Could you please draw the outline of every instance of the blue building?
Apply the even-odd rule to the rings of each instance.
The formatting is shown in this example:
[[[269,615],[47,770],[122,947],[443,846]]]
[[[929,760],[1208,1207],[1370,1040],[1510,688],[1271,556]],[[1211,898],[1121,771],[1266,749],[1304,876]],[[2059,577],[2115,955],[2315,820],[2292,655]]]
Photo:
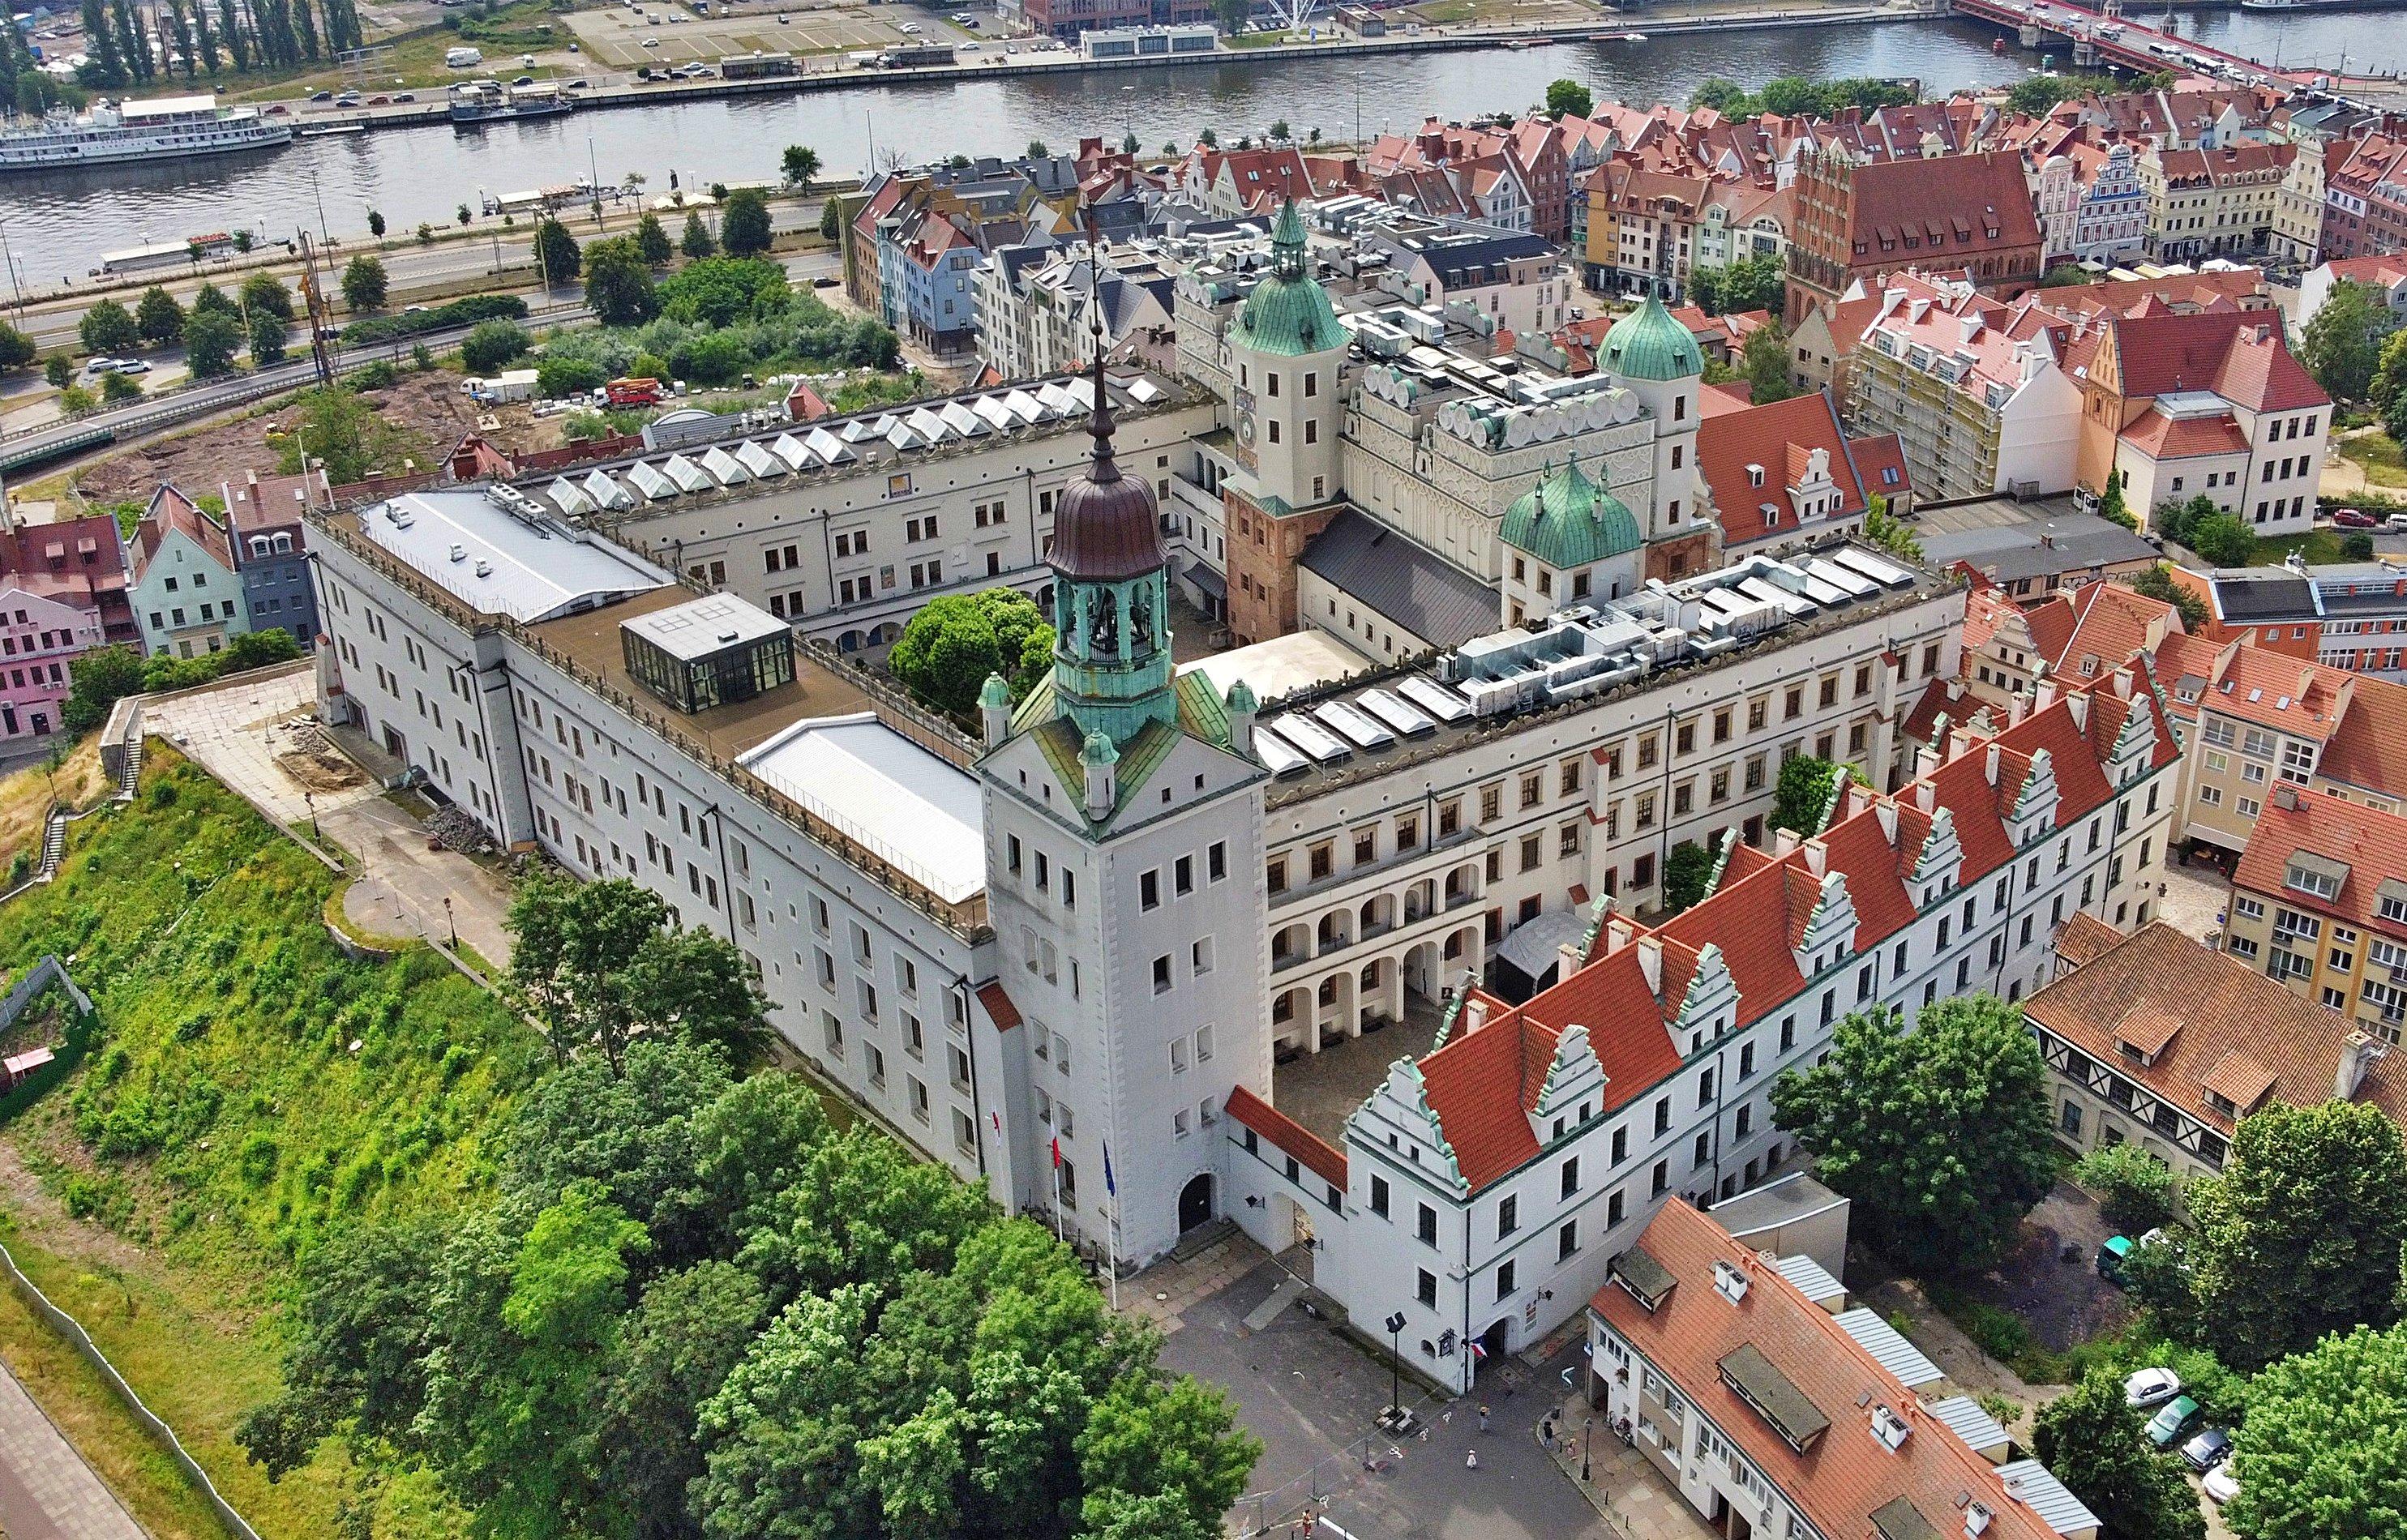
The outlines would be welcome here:
[[[306,655],[312,646],[320,629],[313,584],[310,580],[303,516],[306,506],[329,507],[332,500],[325,473],[321,467],[307,474],[263,477],[248,472],[241,483],[221,484],[229,542],[241,584],[249,630],[288,629]]]

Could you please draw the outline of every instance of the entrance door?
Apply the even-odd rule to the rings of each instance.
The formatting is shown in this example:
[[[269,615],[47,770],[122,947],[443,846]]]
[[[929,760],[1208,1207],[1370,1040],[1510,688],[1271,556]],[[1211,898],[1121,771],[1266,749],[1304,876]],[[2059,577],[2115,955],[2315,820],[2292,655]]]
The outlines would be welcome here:
[[[1182,1234],[1207,1222],[1213,1216],[1212,1178],[1207,1174],[1201,1174],[1192,1179],[1182,1190],[1178,1202],[1178,1223]]]

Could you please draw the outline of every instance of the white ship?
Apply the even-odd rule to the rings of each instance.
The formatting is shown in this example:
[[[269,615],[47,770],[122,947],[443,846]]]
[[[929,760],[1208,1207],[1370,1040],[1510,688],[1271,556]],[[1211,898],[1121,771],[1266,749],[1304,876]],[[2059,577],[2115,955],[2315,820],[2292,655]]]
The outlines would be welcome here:
[[[98,105],[81,118],[56,111],[36,127],[0,133],[0,172],[178,158],[279,148],[292,140],[294,131],[289,123],[266,120],[254,108],[221,109],[212,96],[195,95]]]

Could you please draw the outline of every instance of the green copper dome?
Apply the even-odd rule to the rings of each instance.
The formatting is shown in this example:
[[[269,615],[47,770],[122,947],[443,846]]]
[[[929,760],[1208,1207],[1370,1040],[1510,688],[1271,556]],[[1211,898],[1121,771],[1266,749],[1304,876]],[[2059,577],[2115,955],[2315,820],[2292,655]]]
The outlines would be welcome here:
[[[1309,273],[1305,256],[1305,235],[1293,201],[1285,203],[1274,230],[1272,272],[1250,293],[1229,330],[1231,343],[1262,353],[1296,357],[1342,346],[1347,340],[1323,286]]]
[[[1602,363],[1609,373],[1627,378],[1652,381],[1668,381],[1702,375],[1703,359],[1694,337],[1651,292],[1638,310],[1616,322],[1605,336]]]
[[[1574,455],[1560,472],[1542,472],[1540,482],[1515,501],[1506,510],[1500,533],[1505,544],[1557,570],[1574,570],[1635,551],[1643,544],[1638,524],[1629,508],[1579,471]]]
[[[1008,684],[999,672],[990,672],[982,685],[977,703],[985,709],[1008,709],[1012,704]]]

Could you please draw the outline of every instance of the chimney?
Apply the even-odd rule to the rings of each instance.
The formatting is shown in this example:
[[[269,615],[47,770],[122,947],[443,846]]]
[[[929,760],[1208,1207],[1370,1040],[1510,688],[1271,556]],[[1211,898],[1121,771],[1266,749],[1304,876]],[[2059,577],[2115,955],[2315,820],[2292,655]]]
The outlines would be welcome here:
[[[1785,857],[1795,853],[1801,842],[1801,836],[1797,831],[1783,827],[1774,830],[1773,855],[1776,858]]]
[[[1918,809],[1926,814],[1935,812],[1937,806],[1935,788],[1928,780],[1918,780],[1914,786],[1914,798]]]
[[[1828,865],[1828,852],[1826,843],[1820,837],[1802,841],[1800,847],[1806,869],[1817,879],[1825,874]]]
[[[2273,795],[2274,805],[2280,810],[2292,812],[2299,811],[2302,804],[2298,788],[2290,783],[2284,782],[2276,785]]]
[[[1604,928],[1605,945],[1604,954],[1609,956],[1631,945],[1637,936],[1636,927],[1631,921],[1617,913],[1608,918]]]
[[[1488,1006],[1486,999],[1474,995],[1466,1000],[1462,1019],[1463,1030],[1466,1036],[1478,1031],[1486,1024],[1488,1013]]]
[[[1987,746],[1984,767],[1984,778],[1992,787],[1998,784],[2001,754],[2001,746],[1992,740]]]
[[[2334,1098],[2345,1101],[2356,1097],[2366,1074],[2374,1063],[2386,1053],[2387,1048],[2362,1030],[2352,1030],[2342,1046],[2334,1080]]]
[[[1643,976],[1650,992],[1659,999],[1662,986],[1662,946],[1659,938],[1650,934],[1638,939],[1637,944],[1639,959]]]

